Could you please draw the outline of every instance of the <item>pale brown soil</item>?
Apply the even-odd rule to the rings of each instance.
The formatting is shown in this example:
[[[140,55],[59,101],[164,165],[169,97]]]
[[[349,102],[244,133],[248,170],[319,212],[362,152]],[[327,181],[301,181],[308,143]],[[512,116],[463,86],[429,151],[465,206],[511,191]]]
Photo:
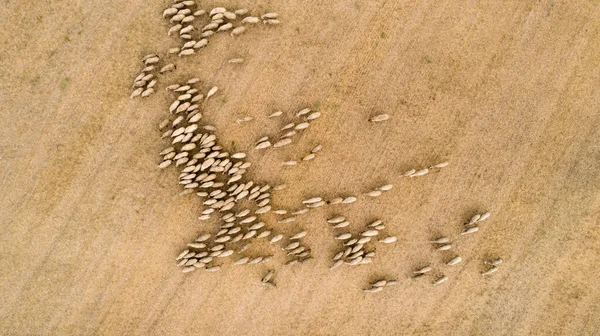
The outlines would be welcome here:
[[[390,1],[257,1],[207,1],[200,6],[249,7],[256,13],[274,10],[281,14],[281,27],[256,27],[242,37],[218,36],[201,54],[177,61],[178,71],[160,78],[157,93],[144,100],[129,98],[131,81],[140,70],[140,57],[176,46],[161,15],[169,1],[45,1],[5,0],[0,9],[0,99],[3,125],[0,129],[0,216],[2,227],[0,238],[0,334],[7,335],[534,335],[600,335],[600,190],[600,7],[596,1]],[[196,76],[203,79],[203,90],[217,84],[221,90],[207,106],[205,118],[218,127],[218,135],[226,147],[248,151],[252,178],[272,183],[285,182],[291,187],[274,196],[275,205],[293,209],[302,198],[317,195],[358,194],[381,183],[394,183],[394,189],[376,200],[362,200],[339,211],[331,208],[316,210],[282,231],[290,233],[301,227],[310,232],[305,241],[316,257],[311,263],[281,268],[282,254],[268,265],[225,267],[221,272],[182,274],[174,262],[175,255],[200,232],[214,229],[214,224],[199,224],[200,201],[194,196],[180,197],[175,169],[157,170],[158,153],[165,145],[157,130],[171,98],[163,87]],[[355,231],[370,218],[384,219],[388,232],[399,236],[397,245],[378,247],[374,264],[327,270],[337,246],[324,217],[340,212],[351,219]],[[274,133],[281,124],[265,117],[277,108],[291,113],[307,105],[324,113],[288,150],[260,153],[250,150],[257,137]],[[426,241],[439,234],[454,235],[461,231],[461,223],[475,211],[493,212],[478,234],[460,239],[448,254],[435,253]],[[411,270],[430,262],[436,275],[445,274],[451,279],[440,287],[431,287],[432,276],[412,283],[406,279]],[[399,179],[398,174],[410,168],[433,164],[448,159],[451,166],[419,179]],[[315,161],[283,170],[279,162],[301,156],[319,142],[325,147]],[[373,295],[360,290],[378,277],[398,278],[400,284]],[[499,256],[506,260],[495,275],[482,278],[483,259]],[[277,289],[269,290],[258,283],[267,268],[275,268]],[[376,126],[366,121],[370,115],[386,112],[393,118]],[[453,268],[441,264],[456,252],[466,260]],[[245,57],[246,63],[234,67],[225,62],[232,57]],[[233,121],[248,114],[255,121],[239,126]]]

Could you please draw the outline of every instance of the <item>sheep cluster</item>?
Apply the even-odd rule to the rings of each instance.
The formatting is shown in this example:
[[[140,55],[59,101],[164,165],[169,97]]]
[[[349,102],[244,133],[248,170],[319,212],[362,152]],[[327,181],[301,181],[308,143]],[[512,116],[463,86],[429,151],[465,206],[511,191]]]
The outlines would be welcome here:
[[[317,153],[322,149],[322,145],[317,145],[309,153],[298,160],[294,160],[284,161],[281,165],[287,166],[291,166],[299,164],[300,162],[304,162],[311,161],[316,158],[316,153]]]
[[[301,202],[303,207],[310,208],[316,208],[328,205],[345,204],[349,204],[353,203],[357,201],[357,197],[353,196],[336,197],[329,200],[325,200],[321,197],[316,196],[304,200]],[[301,209],[297,211],[305,211]]]
[[[327,203],[320,197],[312,197],[302,201],[302,204],[307,208],[317,208],[325,205]]]
[[[484,212],[486,213],[473,215],[469,221],[465,224],[468,228],[459,234],[459,237],[471,233],[478,231],[478,227],[473,225],[479,222],[484,221],[490,217],[490,212]],[[451,250],[453,246],[450,238],[445,236],[439,237],[429,241],[432,245],[435,251],[442,252]],[[434,269],[428,265],[414,270],[411,276],[408,277],[411,279],[417,279],[423,277]],[[456,255],[451,255],[445,259],[444,265],[449,266],[453,266],[463,262],[463,257]],[[492,265],[492,268],[482,274],[487,275],[496,271],[496,265],[502,262],[501,258],[491,261],[487,261],[484,263]],[[439,285],[447,281],[448,277],[443,274],[434,279],[433,284],[435,286]],[[477,228],[477,230],[473,230],[473,228]]]
[[[423,176],[429,173],[431,170],[436,169],[440,169],[448,166],[449,162],[445,161],[440,163],[439,163],[432,166],[428,168],[415,169],[411,169],[405,172],[400,176],[405,177],[410,177],[410,178]]]
[[[273,186],[248,179],[246,173],[251,165],[245,152],[228,152],[219,144],[215,126],[201,123],[205,103],[220,90],[215,86],[201,90],[200,78],[192,78],[184,83],[168,85],[165,89],[177,95],[169,106],[169,117],[159,124],[163,139],[169,139],[169,146],[160,152],[161,159],[158,168],[175,167],[179,169],[179,184],[183,187],[182,195],[196,193],[205,207],[197,217],[203,221],[218,217],[219,227],[216,233],[202,233],[175,258],[185,274],[200,268],[210,272],[218,271],[230,257],[233,265],[268,263],[275,256],[267,253],[246,253],[253,243],[261,241],[268,245],[278,244],[287,258],[285,266],[312,260],[311,250],[302,240],[308,233],[295,225],[297,217],[317,208],[354,203],[361,197],[368,199],[378,197],[393,189],[392,183],[370,189],[361,195],[341,195],[328,200],[316,195],[303,200],[300,208],[293,210],[272,208],[271,193],[285,189],[285,184]],[[260,23],[267,25],[279,25],[278,13],[267,13],[260,16],[249,16],[249,10],[217,7],[208,11],[198,8],[194,0],[175,0],[173,4],[162,13],[172,24],[167,35],[179,34],[181,45],[167,52],[181,57],[190,55],[207,46],[211,37],[220,32],[230,32],[231,36],[241,35],[252,25]],[[376,255],[374,244],[395,244],[399,238],[382,234],[386,228],[382,220],[375,220],[354,235],[348,228],[351,224],[344,216],[336,215],[326,220],[335,233],[334,239],[340,241],[341,247],[333,257],[332,270],[342,265],[360,265],[372,263]],[[258,150],[288,147],[298,135],[309,128],[312,122],[320,117],[322,113],[303,107],[288,120],[283,121],[277,136],[263,136],[255,142],[254,148]],[[139,96],[146,97],[155,92],[156,76],[177,69],[173,62],[159,68],[160,57],[154,53],[143,57],[144,68],[133,82],[131,98]],[[284,224],[282,228],[294,226],[294,233],[287,236],[269,228],[260,218],[268,213],[278,215],[277,224]],[[458,237],[478,232],[480,223],[489,218],[490,212],[471,216]],[[419,177],[450,165],[445,161],[428,167],[411,169],[403,173],[400,177]],[[313,160],[323,147],[319,143],[307,153],[294,159],[282,162],[286,167]],[[454,243],[447,237],[440,237],[430,241],[437,253],[450,253]],[[385,287],[396,284],[397,280],[380,279],[371,283],[363,292],[380,292]],[[415,280],[435,273],[432,265],[421,266],[408,277]],[[497,258],[483,262],[489,267],[481,274],[488,275],[496,272],[503,259]],[[445,266],[453,266],[463,262],[462,257],[455,255],[442,255]],[[273,278],[275,271],[270,269],[261,280],[261,284],[270,288],[276,288]],[[379,114],[368,118],[370,122],[379,123],[390,119],[389,114]],[[436,287],[450,278],[443,274],[436,274],[431,283]],[[253,116],[245,116],[236,120],[239,125],[253,120]],[[276,110],[267,117],[275,120],[285,114]],[[232,58],[227,63],[236,64],[244,62],[242,58]]]
[[[208,270],[217,270],[219,266],[210,264],[214,258],[231,256],[234,252],[233,244],[253,238],[267,238],[272,232],[266,229],[264,222],[259,222],[257,215],[271,211],[270,185],[255,185],[254,181],[242,182],[246,170],[252,163],[243,161],[247,154],[240,152],[231,154],[223,149],[214,133],[215,127],[211,125],[200,125],[198,121],[202,120],[201,104],[218,92],[218,87],[212,87],[204,96],[195,86],[200,80],[194,77],[183,84],[172,84],[167,89],[179,94],[170,106],[169,111],[173,117],[165,120],[158,126],[162,129],[171,126],[161,137],[172,139],[170,145],[159,154],[164,157],[158,168],[165,169],[173,164],[177,167],[182,166],[179,182],[184,187],[184,193],[196,192],[207,208],[201,212],[199,219],[206,220],[216,213],[221,214],[222,223],[219,232],[214,235],[201,234],[196,241],[187,245],[194,251],[185,250],[178,257],[180,267],[185,265],[184,271],[189,272],[197,268],[204,268]],[[236,264],[266,262],[271,256],[258,256],[251,259],[240,258]],[[253,201],[256,208],[253,212],[245,207],[236,213],[232,209],[244,201]],[[239,247],[238,252],[243,252],[248,246]]]
[[[258,220],[259,216],[271,211],[271,191],[282,190],[286,185],[279,185],[272,189],[268,184],[260,186],[253,181],[243,182],[244,174],[252,163],[244,161],[246,154],[241,152],[231,154],[222,149],[214,132],[216,128],[211,125],[200,125],[202,104],[218,92],[218,87],[213,87],[203,94],[195,87],[199,82],[199,78],[193,78],[182,84],[168,85],[167,90],[179,94],[169,107],[171,117],[160,123],[159,128],[163,131],[162,138],[171,138],[171,144],[161,152],[162,160],[158,167],[162,169],[172,166],[182,167],[178,183],[184,187],[183,195],[194,192],[203,199],[203,203],[207,208],[200,213],[199,220],[207,220],[217,213],[221,216],[222,223],[219,230],[214,236],[207,233],[202,234],[176,258],[185,273],[201,268],[210,271],[217,271],[222,265],[215,265],[216,258],[226,258],[236,253],[243,253],[250,245],[252,240],[271,237],[268,242],[272,244],[282,241],[285,237],[281,234],[272,235],[272,231],[266,228],[265,223]],[[312,259],[309,248],[301,244],[301,239],[306,235],[306,231],[301,231],[289,237],[287,245],[282,248],[291,259],[287,261],[286,265],[302,262]],[[273,255],[260,255],[252,257],[241,257],[234,262],[235,265],[264,263],[271,259]],[[278,222],[289,223],[296,219],[292,216]],[[246,201],[254,201],[254,210],[250,205],[241,206]],[[293,213],[295,215],[305,213],[308,209],[302,209]],[[280,214],[287,210],[275,210]],[[235,212],[236,207],[241,209]]]
[[[292,265],[299,262],[301,263],[312,259],[311,252],[307,247],[302,245],[300,241],[308,233],[305,231],[300,231],[289,238],[289,244],[285,246],[282,250],[287,251],[287,256],[289,256],[293,259],[288,260],[284,265]]]
[[[496,259],[485,260],[484,263],[485,265],[489,265],[488,269],[486,271],[482,272],[482,275],[489,275],[496,272],[498,269],[498,265],[502,264],[503,260],[500,258],[494,258]]]
[[[245,153],[228,154],[217,143],[214,126],[197,124],[203,116],[200,111],[201,105],[218,91],[217,87],[210,88],[205,96],[193,87],[199,80],[195,78],[182,85],[175,84],[166,88],[180,94],[168,109],[175,117],[174,121],[169,119],[160,124],[161,129],[171,124],[172,128],[162,135],[173,138],[171,146],[162,152],[163,161],[158,167],[165,168],[175,161],[175,166],[185,165],[179,177],[186,194],[196,190],[196,194],[205,199],[203,203],[208,208],[202,211],[199,219],[204,220],[210,219],[212,214],[219,213],[223,222],[215,235],[203,234],[176,258],[185,273],[200,268],[213,272],[221,268],[213,260],[244,252],[254,239],[268,238],[270,244],[287,242],[281,248],[291,259],[286,261],[285,266],[312,260],[311,250],[300,242],[307,235],[306,231],[300,231],[287,238],[282,234],[273,234],[258,217],[268,212],[281,216],[278,224],[288,224],[296,221],[297,216],[305,213],[312,209],[330,205],[355,203],[358,198],[350,195],[326,200],[316,195],[302,201],[302,208],[294,211],[283,209],[272,209],[270,192],[285,189],[284,184],[271,188],[269,184],[262,186],[254,185],[254,180],[243,184],[242,177],[251,163],[243,161]],[[344,264],[359,265],[372,263],[376,252],[368,247],[385,227],[381,220],[375,220],[357,235],[345,230],[335,235],[335,239],[341,241],[342,248],[333,257],[333,264],[329,269],[334,269]],[[305,119],[288,123],[281,128],[282,133],[272,145],[268,137],[263,137],[257,141],[255,148],[262,149],[270,147],[277,148],[288,145],[297,132],[308,128],[310,121],[317,119],[321,114],[306,108],[299,111],[294,117]],[[243,256],[234,261],[235,265],[264,263],[272,259],[272,255]],[[478,228],[476,224],[489,218],[490,212],[472,216],[461,235],[476,232]],[[440,169],[448,166],[448,162],[441,162],[430,167],[406,172],[402,176],[414,177],[426,175],[430,169]],[[326,220],[335,231],[348,227],[351,223],[343,216],[337,215]],[[377,197],[393,189],[393,184],[384,184],[363,194],[369,198]],[[432,241],[437,251],[449,251],[452,247],[449,237],[441,237]],[[415,270],[410,278],[415,279],[426,276],[432,269],[430,265]],[[244,208],[237,212],[232,210],[242,200],[255,201],[255,209]],[[368,292],[380,292],[388,280],[379,280],[363,291]],[[398,242],[397,236],[387,236],[375,241],[384,245]],[[452,256],[446,260],[445,265],[452,266],[462,262],[462,256]],[[442,274],[434,278],[432,284],[436,286],[448,281],[448,276]],[[271,288],[276,288],[270,280],[273,273],[269,272],[263,279],[262,284]],[[318,144],[311,151],[309,160],[323,148]],[[281,116],[284,112],[278,111],[269,116],[273,118]],[[483,274],[490,274],[497,270],[494,266]],[[248,117],[238,122],[250,121]],[[390,284],[397,283],[393,279]]]
[[[340,197],[336,197],[331,199],[327,201],[327,204],[333,205],[340,204],[349,204],[353,203],[357,201],[357,197],[353,196],[344,196]]]
[[[364,292],[370,293],[379,292],[383,290],[385,286],[390,286],[395,285],[397,284],[397,280],[389,280],[381,279],[373,282],[369,284],[369,288],[363,289]]]
[[[145,67],[144,67],[139,75],[134,79],[132,87],[133,91],[130,97],[133,98],[139,96],[146,97],[155,92],[154,87],[157,82],[155,77],[156,69],[156,65],[160,59],[156,54],[148,54],[142,58],[142,61]]]
[[[479,226],[476,225],[476,224],[484,221],[489,218],[490,214],[490,212],[486,212],[482,214],[477,214],[473,215],[469,221],[464,224],[465,229],[464,230],[461,234],[461,235],[465,235],[477,232],[479,231]]]
[[[248,16],[249,10],[245,9],[229,10],[223,7],[216,7],[207,12],[207,10],[199,9],[195,2],[191,0],[175,0],[171,6],[163,11],[163,15],[172,25],[167,32],[169,36],[177,34],[181,40],[182,46],[169,49],[169,54],[178,54],[180,57],[192,55],[198,50],[207,46],[209,42],[209,38],[218,33],[225,32],[230,32],[230,36],[238,36],[244,33],[248,26],[256,24],[262,21],[266,25],[275,25],[279,24],[278,13],[269,13],[263,14],[260,18],[255,16]],[[197,26],[204,25],[200,28],[196,28],[195,23],[206,17],[208,20]]]
[[[295,118],[301,120],[296,120],[298,123],[293,122],[287,123],[281,128],[281,132],[286,132],[276,138],[278,139],[273,143],[269,140],[269,136],[264,136],[256,141],[255,148],[257,150],[271,148],[280,148],[288,145],[292,143],[292,138],[299,132],[301,132],[309,127],[311,122],[315,120],[321,116],[321,112],[313,111],[309,108],[304,108],[295,114]],[[268,116],[271,118],[281,116],[284,112],[278,111]]]
[[[173,24],[168,31],[169,36],[178,33],[182,46],[168,49],[168,54],[177,54],[181,57],[195,54],[197,50],[207,46],[209,37],[219,32],[231,31],[230,35],[237,36],[245,32],[246,26],[262,22],[266,25],[275,25],[279,24],[278,14],[273,12],[264,14],[259,17],[248,16],[249,11],[245,9],[229,10],[223,7],[213,8],[208,14],[206,10],[199,9],[194,0],[174,0],[173,4],[163,11],[163,17],[167,19]],[[133,91],[130,98],[139,96],[146,97],[155,92],[154,86],[157,82],[156,73],[159,56],[155,54],[150,54],[142,58],[145,67],[140,74],[133,80]],[[204,17],[210,17],[210,22],[204,25],[196,35],[195,20],[200,20]],[[169,63],[160,68],[160,74],[167,72],[174,71],[176,67],[175,63]],[[236,58],[229,61],[231,63],[241,63],[244,59]],[[234,22],[241,18],[241,24],[234,28]]]
[[[370,197],[378,197],[382,195],[384,191],[385,192],[391,190],[393,186],[392,184],[387,184],[376,188],[373,190],[367,192],[363,195]]]
[[[313,197],[302,202],[306,207],[317,207],[325,205],[348,204],[356,202],[358,198],[352,195],[344,195],[325,200],[321,197]],[[448,166],[450,162],[444,161],[427,168],[417,169],[411,169],[402,174],[401,177],[418,177],[428,174],[431,170],[444,168]],[[384,184],[362,194],[368,198],[377,198],[393,188],[393,184]],[[256,148],[259,149],[270,147],[271,143],[268,141],[268,137],[263,137],[256,143]],[[311,153],[304,157],[301,161],[308,161],[315,158],[315,154],[321,150],[323,146],[319,145],[311,150]],[[298,164],[297,160],[284,161],[282,165],[290,166]],[[304,109],[295,116],[306,114],[308,109]],[[282,112],[278,111],[271,115],[280,116]],[[289,127],[288,125],[293,125],[293,122],[284,126],[284,128]],[[283,144],[286,145],[292,142],[290,141]]]
[[[344,264],[351,265],[358,265],[371,263],[376,254],[375,249],[367,251],[365,248],[374,237],[378,236],[380,231],[386,228],[381,220],[376,220],[366,226],[368,227],[357,235],[347,232],[340,233],[334,238],[342,241],[341,250],[336,253],[332,259],[334,264],[329,268],[332,270]],[[331,224],[334,229],[340,229],[349,226],[349,223],[344,216],[336,216],[327,219],[327,223]],[[397,242],[397,237],[393,236],[389,236],[379,240],[379,243],[389,244]]]

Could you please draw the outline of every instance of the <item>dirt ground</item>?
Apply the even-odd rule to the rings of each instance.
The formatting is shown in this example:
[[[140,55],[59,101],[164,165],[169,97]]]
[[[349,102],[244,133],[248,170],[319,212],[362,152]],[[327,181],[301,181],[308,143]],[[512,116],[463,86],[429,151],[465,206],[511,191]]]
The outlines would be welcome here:
[[[0,153],[0,267],[0,334],[11,335],[600,335],[600,192],[600,6],[597,1],[524,0],[520,1],[376,0],[320,1],[202,1],[200,7],[250,8],[254,14],[277,10],[283,23],[277,27],[256,26],[241,37],[218,36],[199,55],[177,60],[178,71],[161,77],[155,94],[144,100],[129,98],[131,82],[141,69],[140,57],[153,52],[163,54],[178,42],[166,34],[168,23],[160,15],[170,1],[39,1],[5,0],[0,9],[0,98],[2,119]],[[293,224],[268,224],[288,233],[304,228],[315,260],[285,268],[281,251],[270,264],[225,267],[218,273],[181,273],[173,259],[199,232],[214,230],[216,222],[198,222],[201,204],[197,196],[180,196],[175,169],[157,170],[158,154],[166,145],[156,127],[165,118],[170,99],[163,87],[196,76],[202,79],[203,90],[217,84],[221,90],[206,106],[205,119],[215,125],[226,149],[247,151],[253,164],[248,174],[257,181],[288,184],[289,188],[273,196],[273,205],[292,209],[304,198],[316,195],[360,194],[379,184],[394,183],[394,188],[385,195],[341,208],[326,207],[307,214]],[[355,231],[368,220],[380,217],[399,239],[396,245],[379,246],[373,264],[328,270],[337,245],[325,218],[338,212],[351,219]],[[278,129],[282,122],[265,117],[278,108],[290,115],[308,105],[324,114],[287,150],[260,152],[252,150],[255,140]],[[439,235],[455,236],[471,214],[488,210],[493,214],[477,234],[459,239],[451,252],[435,252],[427,240]],[[451,166],[418,179],[398,178],[400,172],[446,160]],[[324,148],[315,161],[285,170],[279,162],[301,156],[320,142]],[[400,284],[375,294],[362,293],[362,288],[379,277],[397,278]],[[496,274],[482,278],[483,259],[500,256],[505,260]],[[419,282],[406,279],[414,267],[431,264],[435,273]],[[275,269],[277,289],[269,290],[258,283],[269,268]],[[389,113],[391,120],[375,125],[366,120],[376,113]],[[453,267],[442,265],[452,255],[462,255],[464,262]],[[444,273],[450,280],[434,288],[431,281]],[[236,118],[252,115],[256,120],[239,126]],[[247,60],[238,66],[226,63],[235,56]]]

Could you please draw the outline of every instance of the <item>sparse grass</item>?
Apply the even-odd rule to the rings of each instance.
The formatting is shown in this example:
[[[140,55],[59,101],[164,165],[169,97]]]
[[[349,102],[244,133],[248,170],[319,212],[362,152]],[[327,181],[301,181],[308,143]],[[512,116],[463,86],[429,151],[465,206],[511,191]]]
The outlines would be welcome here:
[[[237,152],[236,145],[235,141],[232,141],[231,143],[231,147],[233,152]]]
[[[584,292],[581,288],[581,287],[576,284],[569,281],[564,280],[560,282],[560,291],[565,293],[565,295],[569,298],[575,300],[579,300],[586,296],[585,290]]]
[[[69,83],[70,83],[71,79],[69,77],[65,77],[60,84],[60,86],[61,90],[67,89],[66,88]]]
[[[31,84],[33,85],[37,85],[39,82],[41,78],[38,74],[37,76],[36,76],[31,80]]]
[[[221,103],[223,104],[227,103],[227,97],[225,96],[224,95],[221,99]]]
[[[297,33],[300,33],[300,29],[301,28],[297,27],[295,29]]]
[[[356,10],[360,10],[361,6],[359,1],[355,1],[354,3],[354,7]]]
[[[385,32],[381,32],[380,36],[382,39],[386,39],[387,38],[387,34]]]
[[[321,103],[318,99],[317,101],[313,103],[313,109],[318,110],[320,108],[321,104]]]

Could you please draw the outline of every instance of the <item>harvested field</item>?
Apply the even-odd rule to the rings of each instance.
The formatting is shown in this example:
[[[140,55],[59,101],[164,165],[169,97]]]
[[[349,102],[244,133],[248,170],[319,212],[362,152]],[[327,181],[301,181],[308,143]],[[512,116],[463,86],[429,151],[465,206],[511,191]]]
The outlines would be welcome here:
[[[0,335],[598,335],[600,331],[600,229],[600,5],[593,1],[381,1],[198,1],[207,12],[192,19],[190,55],[167,52],[189,41],[182,32],[167,33],[175,23],[162,15],[173,1],[102,1],[98,2],[6,0],[0,8],[0,99],[4,124],[0,129],[0,218],[4,226],[0,239]],[[174,137],[162,138],[158,126],[168,117],[167,130],[192,125],[186,120],[171,128],[177,115],[168,109],[182,92],[166,91],[167,85],[183,84],[197,77],[201,117],[198,130],[186,127],[181,134],[214,133],[218,153],[252,165],[226,186],[254,181],[231,211],[238,214],[254,196],[251,212],[236,217],[236,223],[253,216],[215,242],[214,236],[223,226],[220,209],[206,211],[205,200],[226,200],[232,193],[196,196],[201,185],[178,175],[187,163],[157,169]],[[222,28],[233,16],[227,13],[204,43],[198,38],[214,7],[249,10],[249,14],[236,14],[235,25]],[[132,84],[144,67],[143,56],[157,53],[159,65],[134,99]],[[215,254],[212,261],[178,267],[176,257],[188,248]],[[241,18],[271,12],[279,13],[253,22]],[[202,147],[182,150],[183,139],[172,152],[197,151]],[[331,269],[338,251],[344,254],[338,267]],[[252,197],[253,187],[271,186]],[[180,179],[195,192],[186,196]],[[207,240],[194,242],[203,232],[212,234]],[[175,66],[159,73],[170,62]]]

